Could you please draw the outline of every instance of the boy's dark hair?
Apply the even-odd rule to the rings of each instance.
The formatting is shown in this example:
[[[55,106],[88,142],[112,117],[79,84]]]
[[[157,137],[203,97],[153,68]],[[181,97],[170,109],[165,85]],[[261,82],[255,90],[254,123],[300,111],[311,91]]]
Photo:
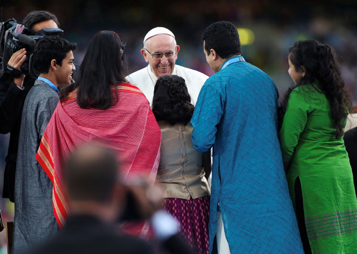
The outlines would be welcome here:
[[[40,10],[36,10],[29,13],[23,20],[22,24],[26,27],[31,30],[33,34],[35,33],[33,30],[33,26],[37,24],[38,23],[49,20],[53,20],[57,25],[59,27],[60,25],[58,20],[56,16],[53,14],[47,11]]]
[[[205,43],[205,49],[208,55],[210,54],[210,49],[214,49],[221,58],[226,59],[232,56],[241,54],[241,46],[238,32],[236,28],[232,23],[224,21],[220,21],[212,24],[206,28],[203,34],[202,38]]]
[[[154,95],[152,105],[152,110],[154,114],[157,121],[163,120],[167,122],[172,125],[177,124],[182,124],[186,125],[191,119],[194,111],[194,107],[191,103],[191,99],[184,79],[181,77],[174,75],[166,75],[159,78],[156,83],[154,91]]]
[[[33,65],[36,70],[40,73],[48,73],[51,63],[52,59],[55,59],[58,65],[62,66],[62,60],[66,57],[67,53],[76,49],[76,43],[71,43],[64,39],[60,37],[56,36],[46,36],[40,39],[39,39],[35,46],[33,56]]]

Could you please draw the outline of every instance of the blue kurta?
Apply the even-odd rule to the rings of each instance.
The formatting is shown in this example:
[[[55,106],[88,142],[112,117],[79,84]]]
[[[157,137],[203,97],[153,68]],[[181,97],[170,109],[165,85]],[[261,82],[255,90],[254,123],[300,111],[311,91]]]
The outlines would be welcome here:
[[[194,148],[200,152],[204,152],[214,146],[213,153],[212,184],[210,207],[210,221],[209,225],[210,253],[212,253],[213,240],[217,229],[217,216],[218,202],[222,217],[226,236],[232,253],[304,253],[302,246],[296,219],[285,176],[277,131],[278,125],[277,121],[278,91],[274,83],[270,77],[258,68],[246,62],[236,62],[229,65],[208,79],[201,90],[191,123],[194,128],[192,139]]]

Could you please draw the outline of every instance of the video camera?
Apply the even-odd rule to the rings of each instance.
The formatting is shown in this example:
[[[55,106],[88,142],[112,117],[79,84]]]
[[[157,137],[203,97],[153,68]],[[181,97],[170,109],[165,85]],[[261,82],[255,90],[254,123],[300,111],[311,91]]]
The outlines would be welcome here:
[[[12,18],[4,22],[0,22],[0,63],[2,66],[2,72],[7,68],[7,63],[11,57],[14,53],[22,48],[26,48],[27,55],[26,59],[22,65],[21,68],[22,73],[30,76],[34,79],[38,77],[38,73],[32,65],[32,57],[35,45],[37,40],[45,36],[52,35],[61,35],[63,32],[63,30],[56,28],[49,28],[43,29],[39,31],[35,34],[29,29]]]

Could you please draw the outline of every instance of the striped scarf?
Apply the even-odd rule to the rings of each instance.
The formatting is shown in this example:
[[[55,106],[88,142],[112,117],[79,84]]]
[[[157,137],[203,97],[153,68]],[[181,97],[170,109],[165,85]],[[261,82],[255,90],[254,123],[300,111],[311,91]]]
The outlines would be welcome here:
[[[103,144],[116,152],[120,163],[120,170],[124,183],[133,179],[139,176],[143,176],[152,184],[155,182],[160,156],[161,131],[150,108],[150,106],[144,94],[136,87],[127,83],[118,84],[116,91],[113,87],[113,93],[117,92],[119,100],[116,104],[107,110],[91,109],[83,109],[79,107],[76,101],[77,96],[76,92],[70,93],[66,101],[58,103],[57,107],[44,133],[36,158],[39,163],[53,183],[53,207],[55,216],[60,228],[62,228],[68,216],[70,209],[63,194],[62,179],[62,162],[66,160],[72,150],[83,142],[94,141]],[[130,229],[130,234],[140,236],[147,236],[149,229],[148,225],[142,225],[140,228],[134,227]]]

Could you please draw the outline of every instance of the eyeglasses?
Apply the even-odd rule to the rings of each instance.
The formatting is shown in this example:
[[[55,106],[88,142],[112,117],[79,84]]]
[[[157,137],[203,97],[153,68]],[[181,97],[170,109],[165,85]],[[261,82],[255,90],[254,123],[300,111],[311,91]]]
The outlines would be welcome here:
[[[174,57],[175,53],[176,52],[169,51],[165,53],[155,53],[153,54],[145,48],[144,49],[154,58],[152,59],[158,60],[162,59],[162,58],[164,54],[166,58],[169,59]]]

